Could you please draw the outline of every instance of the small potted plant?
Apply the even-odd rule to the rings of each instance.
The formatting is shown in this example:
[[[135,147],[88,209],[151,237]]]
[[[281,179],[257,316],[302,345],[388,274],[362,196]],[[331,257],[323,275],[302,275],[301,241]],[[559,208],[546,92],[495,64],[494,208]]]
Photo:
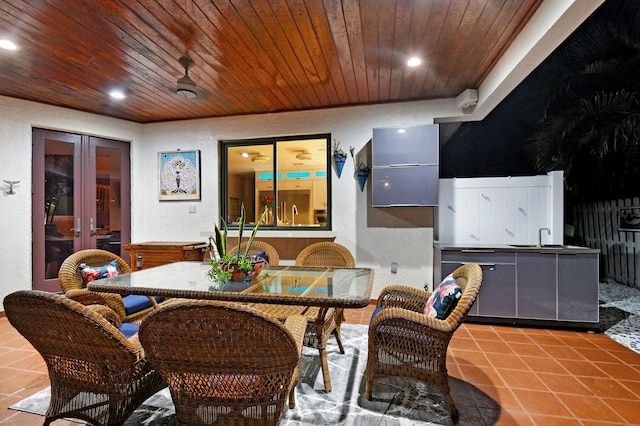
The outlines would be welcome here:
[[[346,161],[346,154],[340,147],[340,143],[334,137],[333,152],[333,157],[339,179],[341,175],[344,165]]]
[[[210,279],[215,282],[225,284],[230,281],[250,282],[254,277],[258,275],[262,267],[266,266],[266,261],[264,258],[249,254],[255,236],[260,226],[264,221],[268,212],[265,210],[255,226],[253,230],[246,246],[244,252],[229,253],[227,247],[227,239],[228,231],[226,222],[222,220],[222,230],[216,224],[214,236],[209,238],[210,241],[209,248],[212,251],[210,264],[211,268],[207,274]],[[239,223],[238,246],[242,243],[242,238],[245,225],[246,214],[244,205],[242,205]]]
[[[355,147],[350,147],[350,153],[355,165],[356,176],[362,193],[371,169],[366,164],[359,160],[356,160],[355,151]]]

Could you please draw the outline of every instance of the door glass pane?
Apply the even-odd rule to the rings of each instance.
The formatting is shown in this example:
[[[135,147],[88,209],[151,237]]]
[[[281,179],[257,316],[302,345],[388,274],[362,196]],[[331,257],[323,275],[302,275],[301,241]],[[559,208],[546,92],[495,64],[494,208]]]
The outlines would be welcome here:
[[[120,193],[121,181],[121,166],[122,162],[120,149],[97,146],[96,151],[96,189],[95,206],[96,216],[93,231],[97,238],[96,247],[116,254],[121,256],[121,236],[122,210]]]
[[[45,141],[44,206],[44,218],[43,222],[45,239],[45,278],[56,278],[61,264],[73,251],[74,237],[73,232],[74,205],[73,201],[74,161],[74,144],[48,139]]]

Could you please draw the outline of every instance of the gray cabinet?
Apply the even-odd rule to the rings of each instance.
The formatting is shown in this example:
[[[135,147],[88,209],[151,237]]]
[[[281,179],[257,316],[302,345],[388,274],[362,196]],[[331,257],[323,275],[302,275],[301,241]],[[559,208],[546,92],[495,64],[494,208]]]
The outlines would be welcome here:
[[[518,307],[517,313],[519,318],[543,319],[556,320],[557,282],[556,284],[557,266],[557,256],[555,252],[547,253],[522,252],[517,254],[517,275],[518,293],[517,295]]]
[[[372,206],[377,207],[402,206],[434,206],[438,204],[439,184],[439,145],[438,124],[397,128],[373,128],[371,181],[372,187]]]
[[[474,250],[468,251],[445,251],[441,253],[441,279],[465,263],[476,263],[481,266],[483,274],[481,289],[476,300],[469,313],[470,316],[496,317],[506,317],[510,318],[516,316],[516,276],[515,253],[487,251],[478,251]]]
[[[598,254],[592,253],[584,253],[568,254],[558,253],[558,320],[599,322],[599,271]]]
[[[514,248],[488,249],[454,249],[450,247],[443,249],[439,245],[435,246],[434,278],[435,284],[464,263],[477,263],[482,267],[483,279],[479,294],[469,314],[470,317],[482,317],[502,319],[508,318],[524,323],[530,321],[550,321],[566,323],[597,323],[599,319],[598,290],[599,286],[598,251],[578,248],[568,249],[534,249],[522,250]]]

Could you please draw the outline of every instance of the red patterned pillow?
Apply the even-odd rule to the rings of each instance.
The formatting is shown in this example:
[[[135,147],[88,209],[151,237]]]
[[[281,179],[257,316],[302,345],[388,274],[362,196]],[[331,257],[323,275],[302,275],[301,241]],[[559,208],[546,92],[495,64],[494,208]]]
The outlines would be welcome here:
[[[85,287],[90,282],[98,279],[115,276],[119,275],[119,269],[117,260],[113,260],[113,261],[106,265],[95,267],[89,266],[83,263],[79,267],[83,279],[83,283]]]
[[[428,300],[425,306],[424,314],[429,317],[434,317],[441,320],[445,319],[453,310],[455,307],[462,294],[462,290],[455,280],[452,274],[449,274],[435,290]]]

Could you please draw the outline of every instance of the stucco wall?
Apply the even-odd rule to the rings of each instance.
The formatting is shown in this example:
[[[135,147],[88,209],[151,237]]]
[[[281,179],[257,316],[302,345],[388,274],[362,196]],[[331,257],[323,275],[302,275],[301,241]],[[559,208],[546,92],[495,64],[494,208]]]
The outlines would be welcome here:
[[[133,147],[140,142],[143,127],[138,124],[36,103],[0,97],[0,179],[21,181],[14,188],[15,194],[7,195],[6,184],[0,181],[0,249],[0,303],[9,292],[32,288],[32,253],[31,236],[32,232],[31,209],[31,194],[32,127],[39,127],[100,136],[130,142]]]
[[[371,138],[373,127],[412,125],[432,123],[434,117],[456,113],[451,101],[426,101],[374,106],[347,108],[142,125],[75,111],[7,98],[0,97],[0,132],[3,136],[0,160],[1,179],[21,181],[15,188],[16,195],[2,194],[0,230],[2,251],[5,255],[0,258],[0,300],[13,291],[31,288],[31,151],[32,127],[40,127],[94,135],[131,142],[132,194],[132,241],[206,239],[220,213],[218,207],[218,140],[223,139],[329,132],[346,147],[353,146],[359,152]],[[361,192],[353,175],[353,163],[348,162],[340,179],[331,172],[334,210],[334,229],[327,233],[354,253],[358,266],[375,268],[374,298],[385,285],[400,282],[420,287],[431,280],[433,231],[431,227],[409,228],[392,228],[370,227],[367,222],[367,192]],[[202,200],[195,202],[159,202],[157,195],[157,151],[198,148],[201,152],[202,184]],[[398,274],[390,274],[391,261],[398,263]],[[188,206],[196,206],[196,213],[188,213]]]

